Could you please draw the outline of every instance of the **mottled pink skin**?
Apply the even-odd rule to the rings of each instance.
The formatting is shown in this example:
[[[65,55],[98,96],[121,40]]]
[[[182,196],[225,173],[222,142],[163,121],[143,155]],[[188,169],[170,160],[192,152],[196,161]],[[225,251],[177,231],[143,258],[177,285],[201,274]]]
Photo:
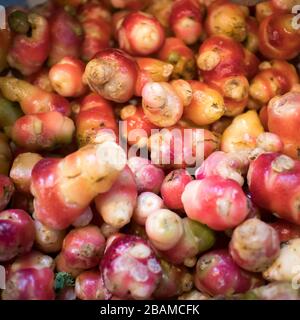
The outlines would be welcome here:
[[[22,269],[12,273],[9,273],[6,282],[6,287],[7,289],[3,291],[2,296],[2,300],[54,300],[55,296],[53,288],[54,280],[54,274],[52,270],[48,268],[46,268],[39,270],[32,268]]]
[[[35,213],[37,219],[51,228],[61,230],[66,228],[76,220],[84,210],[86,208],[75,207],[68,204],[62,198],[56,185],[59,178],[57,174],[57,167],[61,159],[48,158],[40,161],[35,165],[32,171],[32,180],[31,189],[35,197],[34,203]]]
[[[216,175],[220,176],[224,178],[230,178],[238,182],[242,185],[243,183],[243,179],[242,174],[246,173],[250,161],[243,161],[243,159],[235,156],[236,155],[231,155],[222,151],[216,151],[209,156],[195,172],[195,176],[197,180],[201,180],[207,177],[211,176]]]
[[[26,114],[30,114],[41,113],[49,111],[56,111],[61,113],[66,116],[70,115],[71,111],[70,103],[67,99],[52,92],[48,92],[36,86],[26,82],[23,82],[18,84],[21,86],[15,90],[23,90],[22,98],[15,100],[19,102],[22,110]],[[11,78],[5,78],[9,81]]]
[[[138,66],[135,60],[125,52],[119,49],[105,49],[98,52],[94,57],[87,65],[88,68],[90,62],[95,62],[96,65],[103,66],[112,73],[107,81],[103,83],[103,79],[99,79],[98,75],[92,74],[95,70],[95,66],[87,71],[87,67],[84,74],[85,82],[88,84],[91,90],[96,92],[106,99],[120,103],[128,101],[134,95],[135,87],[138,75]],[[118,88],[116,88],[116,82],[117,82]]]
[[[200,55],[208,51],[217,51],[221,57],[221,61],[211,70],[201,70],[201,74],[206,82],[211,83],[215,80],[219,80],[228,77],[237,75],[241,75],[245,74],[245,66],[244,59],[245,55],[244,53],[243,46],[239,43],[228,37],[222,36],[211,36],[204,41],[199,48],[199,55]]]
[[[66,264],[73,268],[82,269],[89,269],[98,265],[103,254],[105,246],[105,239],[100,230],[97,226],[91,225],[87,226],[73,229],[68,233],[63,242],[62,252],[61,253],[64,257]]]
[[[147,242],[140,237],[129,235],[124,235],[115,239],[106,250],[101,263],[101,269],[103,273],[103,278],[106,288],[116,297],[130,299],[128,298],[140,299],[149,299],[157,287],[161,278],[162,274],[161,266],[154,253]]]
[[[164,42],[165,38],[164,30],[160,23],[154,16],[146,14],[143,12],[139,11],[130,13],[125,17],[117,31],[118,41],[120,48],[131,54],[135,56],[145,56],[150,55],[158,51],[162,46]],[[152,29],[151,33],[155,33],[155,41],[152,34],[150,39],[147,40],[148,43],[145,47],[143,43],[139,43],[140,40],[144,40],[144,37],[139,40],[137,30],[143,27],[144,24],[151,25]],[[151,46],[149,43],[151,40]]]
[[[75,128],[72,120],[64,116],[60,112],[50,111],[37,114],[25,115],[16,120],[12,128],[11,133],[12,139],[16,145],[23,147],[28,151],[50,150],[54,149],[60,145],[66,145],[72,142],[72,139]]]
[[[295,92],[291,91],[281,96],[277,96],[270,101],[267,107],[267,111],[268,127],[271,132],[279,136],[283,143],[284,144],[283,149],[284,154],[299,160],[300,159],[299,155],[300,145],[299,130],[300,108],[300,92]],[[280,151],[271,150],[275,152],[279,152]]]
[[[86,92],[87,87],[83,84],[82,79],[85,67],[85,64],[80,60],[70,56],[66,56],[57,63],[50,68],[49,74],[49,78],[53,88],[59,94],[65,97],[76,97],[82,95]]]
[[[261,272],[271,265],[274,260],[276,259],[280,252],[280,243],[278,235],[275,229],[258,219],[254,218],[255,219],[248,219],[236,228],[233,233],[229,246],[229,252],[235,262],[244,269],[253,272]]]
[[[129,223],[133,213],[134,207],[135,209],[138,194],[137,189],[137,185],[133,174],[129,166],[126,166],[121,173],[113,185],[108,192],[98,195],[95,199],[95,203],[97,210],[102,217],[105,222],[117,228],[122,227],[126,224]],[[119,210],[120,216],[118,213]],[[119,219],[124,220],[120,221]]]
[[[2,174],[0,174],[0,211],[4,210],[10,201],[13,194],[14,194],[15,188],[13,183],[11,179],[8,177]]]
[[[158,194],[160,191],[161,186],[165,177],[164,171],[156,166],[151,164],[149,160],[141,157],[133,157],[128,160],[128,165],[133,173],[136,181],[138,193],[149,191]]]
[[[30,75],[38,71],[47,59],[49,53],[50,47],[50,30],[48,21],[44,17],[34,14],[30,14],[29,17],[31,25],[33,29],[31,38],[26,35],[20,34],[16,34],[10,47],[7,59],[11,67],[18,69],[23,75]]]
[[[81,56],[84,61],[88,61],[93,58],[95,54],[103,49],[110,47],[110,40],[112,32],[111,26],[108,22],[99,19],[95,21],[96,20],[91,20],[87,20],[82,22],[82,24],[85,34],[82,50]],[[95,36],[95,31],[96,33],[97,36]]]
[[[55,261],[55,266],[57,271],[60,272],[67,272],[75,278],[76,277],[85,270],[81,269],[79,269],[71,266],[66,263],[66,261],[65,256],[61,253],[60,253],[56,256]]]
[[[8,261],[16,256],[30,251],[32,247],[34,241],[35,235],[35,231],[33,221],[29,215],[29,214],[22,210],[18,209],[9,209],[11,210],[2,211],[0,214],[0,262],[4,261]]]
[[[173,5],[170,16],[170,25],[176,37],[182,40],[189,45],[194,43],[199,39],[201,35],[203,30],[202,21],[203,11],[199,4],[198,0],[176,0]],[[193,26],[188,26],[183,23],[185,19],[193,20]]]
[[[111,13],[107,9],[102,3],[94,2],[86,2],[80,7],[78,11],[79,17],[84,33],[84,38],[83,43],[81,49],[81,56],[84,61],[88,61],[92,59],[95,54],[101,50],[109,47],[112,33],[111,17]]]
[[[225,230],[239,225],[248,216],[247,200],[246,196],[238,183],[230,179],[225,179],[218,176],[211,176],[204,179],[190,182],[186,187],[182,195],[182,200],[187,216],[206,225],[215,230]]]
[[[201,291],[213,296],[216,295],[226,294],[243,293],[256,286],[259,284],[259,280],[239,267],[233,260],[227,250],[222,249],[220,250],[215,250],[202,255],[199,259],[196,266],[196,271],[194,281],[196,288]]]
[[[285,219],[298,225],[300,225],[300,208],[299,204],[300,188],[300,161],[294,160],[286,160],[292,165],[286,170],[282,168],[281,173],[276,166],[276,162],[282,155],[278,153],[264,153],[255,159],[250,165],[248,173],[248,184],[252,199],[256,205],[271,212],[275,212],[281,218]]]
[[[53,260],[48,256],[46,256],[38,252],[32,251],[30,253],[16,260],[8,267],[6,277],[6,289],[2,293],[2,300],[52,300],[55,298],[54,287],[54,274],[52,269],[53,265],[52,264]]]
[[[75,289],[76,297],[81,300],[107,300],[111,298],[111,295],[105,287],[104,284],[101,272],[97,271],[85,271],[80,274],[76,279],[75,284]]]
[[[67,13],[64,9],[59,8],[51,18],[50,22],[51,46],[49,57],[49,65],[53,65],[66,56],[72,56],[76,58],[79,57],[82,40],[82,32],[81,27],[79,23],[76,18]]]
[[[166,206],[171,209],[183,209],[183,204],[181,198],[182,194],[184,191],[186,185],[193,180],[190,174],[184,169],[179,169],[172,171],[167,175],[162,183],[160,192]]]
[[[176,245],[172,248],[168,250],[161,252],[162,256],[169,262],[175,265],[182,265],[186,259],[194,259],[200,253],[208,250],[214,245],[216,241],[214,231],[210,230],[205,226],[195,221],[185,217],[182,221],[184,231],[183,235]]]

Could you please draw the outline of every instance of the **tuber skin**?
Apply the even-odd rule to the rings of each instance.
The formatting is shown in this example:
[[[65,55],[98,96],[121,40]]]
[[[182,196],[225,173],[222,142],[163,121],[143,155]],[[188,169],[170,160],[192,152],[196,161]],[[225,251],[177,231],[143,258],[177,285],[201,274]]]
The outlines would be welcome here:
[[[137,187],[138,193],[147,191],[152,192],[158,194],[160,190],[163,180],[165,176],[164,171],[160,168],[151,163],[148,159],[140,157],[131,157],[128,161],[128,165],[134,175],[135,180]]]
[[[223,249],[211,251],[201,256],[198,261],[196,267],[196,271],[194,281],[196,288],[202,292],[206,293],[213,296],[222,294],[229,295],[236,293],[243,293],[251,289],[259,284],[259,280],[252,275],[241,269],[232,259],[227,250]]]
[[[260,70],[252,80],[250,86],[249,91],[251,98],[255,100],[258,104],[262,105],[266,104],[274,97],[278,95],[282,95],[290,91],[293,85],[299,83],[299,78],[296,71],[295,67],[291,64],[285,61],[281,60],[272,60],[274,61],[260,63]]]
[[[39,161],[32,170],[32,178],[31,191],[35,198],[34,205],[36,217],[44,224],[54,229],[62,230],[66,228],[76,220],[84,211],[88,206],[94,197],[100,193],[107,192],[116,180],[120,172],[124,169],[126,161],[124,150],[114,142],[110,141],[102,141],[101,143],[88,145],[69,155],[62,159],[49,158]]]
[[[12,180],[18,191],[28,194],[30,194],[31,176],[32,170],[36,163],[37,164],[42,158],[42,156],[36,153],[26,152],[27,153],[22,153],[20,154],[14,159],[9,175]]]
[[[244,182],[244,178],[243,175],[246,174],[249,164],[249,162],[247,154],[240,152],[233,153],[233,152],[226,153],[222,151],[216,151],[209,156],[196,171],[195,176],[197,180],[216,175],[222,177],[226,179],[231,179],[243,186]]]
[[[107,300],[111,298],[111,295],[105,287],[104,284],[101,272],[95,270],[88,270],[90,271],[85,271],[76,277],[75,284],[75,289],[76,297],[81,300]]]
[[[94,57],[96,53],[103,49],[110,47],[110,42],[112,34],[111,18],[111,13],[107,9],[102,3],[94,2],[85,2],[78,10],[79,18],[83,31],[83,43],[81,49],[81,58],[85,61],[89,61]]]
[[[289,92],[284,95],[276,97],[271,100],[268,105],[267,110],[268,127],[271,132],[279,136],[284,145],[283,148],[283,152],[287,155],[295,159],[299,159],[300,141],[298,132],[298,123],[300,115],[300,92]]]
[[[50,29],[48,21],[43,17],[37,14],[33,13],[29,13],[27,19],[32,31],[31,36],[27,36],[26,34],[19,34],[15,35],[13,39],[7,56],[7,60],[10,66],[16,69],[26,76],[30,75],[38,71],[47,59],[50,49]]]
[[[219,0],[213,2],[208,8],[207,17],[205,23],[205,30],[209,36],[216,35],[225,35],[239,42],[243,42],[246,38],[247,34],[247,17],[249,13],[247,7],[241,6],[226,0]]]
[[[221,145],[221,150],[225,152],[233,152],[250,150],[256,148],[256,140],[264,131],[263,127],[258,116],[257,112],[253,110],[250,110],[236,117],[235,117],[231,124],[226,128],[222,136]]]
[[[80,50],[82,43],[82,29],[80,24],[78,20],[73,16],[68,13],[62,8],[57,8],[50,19],[50,32],[51,46],[48,61],[48,65],[52,66],[58,62],[66,56],[71,56],[75,58],[78,58],[80,54]]]
[[[299,225],[300,223],[300,212],[298,203],[299,199],[300,162],[280,153],[263,153],[256,158],[250,165],[247,177],[249,189],[253,200],[256,205],[271,212],[275,212],[277,216],[284,219]],[[264,176],[264,180],[260,178]]]
[[[12,77],[0,77],[0,90],[5,98],[11,101],[19,103],[22,110],[25,114],[30,114],[41,113],[51,111],[56,111],[61,113],[66,116],[70,115],[71,110],[69,102],[64,98],[56,94],[48,92],[33,85],[26,81]]]
[[[65,257],[63,254],[59,253],[56,257],[55,259],[55,263],[56,269],[58,272],[68,273],[69,274],[74,278],[75,278],[81,273],[85,270],[81,269],[79,269],[71,266],[67,264]]]
[[[29,252],[31,250],[34,240],[34,226],[33,221],[28,213],[22,210],[18,209],[11,209],[0,212],[0,261],[3,262],[8,261],[14,258],[19,255]]]
[[[184,117],[189,120],[200,126],[207,125],[211,124],[220,119],[225,113],[225,107],[224,100],[221,94],[216,90],[212,87],[206,84],[199,81],[190,81],[192,92],[192,98],[191,103],[187,105],[184,109]]]
[[[299,54],[300,46],[300,35],[298,31],[293,26],[292,21],[295,15],[288,13],[276,13],[269,16],[263,19],[259,26],[259,50],[266,58],[271,59],[284,59],[288,60],[294,58]]]
[[[161,186],[160,192],[164,203],[169,209],[179,210],[183,210],[183,204],[181,198],[182,194],[184,191],[186,185],[193,180],[192,176],[188,172],[187,170],[183,169],[178,169],[170,172],[165,178]]]
[[[88,225],[93,219],[93,212],[91,208],[92,207],[88,207],[72,224],[72,226],[77,228],[80,227],[84,227]]]
[[[118,229],[121,228],[130,222],[134,209],[136,205],[137,197],[137,187],[135,179],[133,174],[129,166],[126,166],[120,174],[110,189],[110,190],[97,196],[95,200],[96,209],[101,216],[104,222]]]
[[[49,150],[57,148],[58,146],[70,144],[72,141],[73,135],[75,131],[75,127],[73,121],[69,118],[64,116],[60,113],[55,111],[29,115],[25,115],[18,119],[14,124],[11,132],[12,140],[19,146],[23,147],[29,151]]]
[[[164,42],[165,38],[164,30],[157,19],[153,16],[147,13],[139,11],[133,12],[125,16],[122,22],[117,31],[117,38],[120,49],[121,49],[134,56],[147,56],[156,53],[162,46]]]
[[[101,131],[105,129],[110,129],[112,133],[117,133],[117,126],[115,117],[113,112],[113,108],[111,103],[99,95],[95,93],[89,93],[79,102],[80,108],[78,113],[75,118],[76,132],[76,136],[79,147],[89,144],[87,143],[94,143]]]
[[[172,85],[166,82],[149,82],[143,87],[142,94],[142,106],[145,114],[149,121],[155,125],[159,127],[170,127],[174,125],[178,122],[181,117],[183,113],[183,102]]]
[[[0,211],[4,210],[6,208],[10,201],[15,191],[14,181],[8,177],[2,174],[0,174]]]
[[[54,253],[60,251],[62,247],[63,242],[65,235],[65,230],[55,230],[48,227],[37,220],[34,220],[35,234],[35,246],[42,252],[47,254],[50,253]]]
[[[300,226],[294,224],[289,222],[282,219],[278,219],[278,220],[269,224],[272,228],[274,228],[278,235],[281,244],[282,243],[283,243],[296,238],[300,238]]]
[[[1,300],[54,300],[55,296],[54,287],[53,259],[38,252],[33,251],[28,254],[17,259],[9,266],[6,279],[6,289],[2,293]]]
[[[200,46],[197,60],[197,64],[206,83],[214,86],[221,92],[224,97],[225,107],[225,116],[235,116],[241,113],[247,105],[248,99],[249,84],[247,78],[247,69],[245,55],[245,51],[242,45],[227,36],[212,36],[204,41]]]
[[[203,25],[202,18],[203,20],[204,9],[202,5],[198,1],[194,0],[175,0],[171,10],[170,18],[170,26],[173,32],[177,38],[183,40],[187,45],[191,45],[197,42],[200,38],[202,34],[203,30]]]
[[[282,141],[279,136],[273,133],[269,132],[263,132],[257,137],[256,142],[257,148],[259,148],[265,151],[266,152],[280,152],[283,150],[284,146]]]
[[[180,78],[186,80],[190,80],[194,78],[196,71],[196,64],[193,52],[183,41],[177,38],[173,37],[169,37],[165,40],[164,44],[158,53],[158,58],[164,61],[173,65],[173,70],[171,75],[172,79],[178,79]]]
[[[186,214],[190,218],[205,224],[215,230],[223,231],[227,229],[235,227],[241,223],[248,215],[247,201],[246,196],[240,186],[236,181],[229,179],[225,179],[219,176],[209,176],[201,180],[196,180],[189,183],[186,187],[182,195],[182,200]]]
[[[164,208],[164,203],[163,199],[156,194],[152,192],[143,192],[138,195],[137,200],[136,206],[133,213],[132,219],[138,224],[142,226],[144,226],[149,215],[158,210]]]
[[[85,69],[85,65],[81,60],[68,56],[66,56],[51,67],[49,71],[49,78],[51,85],[56,92],[60,95],[64,97],[77,97],[83,95],[86,91],[86,87],[82,81],[82,77]]]
[[[182,266],[175,266],[163,260],[159,260],[162,268],[162,278],[157,288],[153,294],[154,299],[163,299],[174,298],[182,294],[191,290],[193,286],[193,277],[191,273],[190,274],[188,269]]]
[[[247,220],[241,224],[234,230],[229,246],[229,252],[235,262],[243,269],[253,272],[262,272],[268,268],[273,263],[280,253],[280,241],[277,232],[271,226],[255,218]]]
[[[179,215],[174,212],[167,209],[159,209],[152,212],[147,218],[145,224],[146,233],[150,241],[155,248],[159,250],[168,250],[175,246],[179,241],[183,234],[183,227],[182,220]]]
[[[172,73],[174,68],[172,64],[156,59],[145,57],[135,58],[139,68],[138,77],[135,90],[135,95],[140,96],[142,95],[142,90],[146,83],[151,82],[164,82],[168,81]]]
[[[87,226],[73,229],[67,234],[63,241],[62,249],[60,253],[64,258],[66,265],[72,268],[81,269],[86,270],[97,266],[99,263],[104,251],[105,245],[105,239],[100,230],[97,226],[93,225],[89,225]]]
[[[137,106],[130,104],[122,108],[120,112],[120,116],[123,121],[126,121],[126,125],[121,127],[120,132],[123,138],[127,141],[129,145],[135,145],[141,147],[147,146],[148,138],[151,136],[152,130],[159,128],[149,121],[144,112],[142,106],[139,105]]]
[[[128,101],[134,94],[138,73],[138,66],[134,59],[123,51],[119,49],[105,49],[98,52],[92,60],[90,60],[86,66],[83,78],[84,83],[88,84],[91,90],[99,94],[104,98],[115,102],[122,103]]]
[[[183,235],[177,243],[173,248],[160,252],[166,261],[176,265],[180,265],[184,264],[189,267],[193,267],[196,263],[196,256],[200,253],[204,252],[208,250],[214,245],[216,240],[216,236],[213,230],[202,224],[194,220],[192,220],[187,217],[182,219],[183,231]],[[187,263],[189,260],[193,261],[194,260],[193,264]]]
[[[299,246],[300,242],[300,238],[296,238],[288,241],[288,242],[282,245],[279,256],[277,258],[269,268],[263,272],[263,276],[266,280],[271,282],[278,281],[283,281],[290,282],[294,285],[299,285],[299,276],[300,254]]]
[[[139,237],[130,235],[122,235],[115,239],[106,250],[101,263],[101,269],[103,274],[103,278],[105,286],[113,295],[119,298],[149,299],[157,287],[162,277],[162,270],[160,264],[151,248],[146,241]]]

